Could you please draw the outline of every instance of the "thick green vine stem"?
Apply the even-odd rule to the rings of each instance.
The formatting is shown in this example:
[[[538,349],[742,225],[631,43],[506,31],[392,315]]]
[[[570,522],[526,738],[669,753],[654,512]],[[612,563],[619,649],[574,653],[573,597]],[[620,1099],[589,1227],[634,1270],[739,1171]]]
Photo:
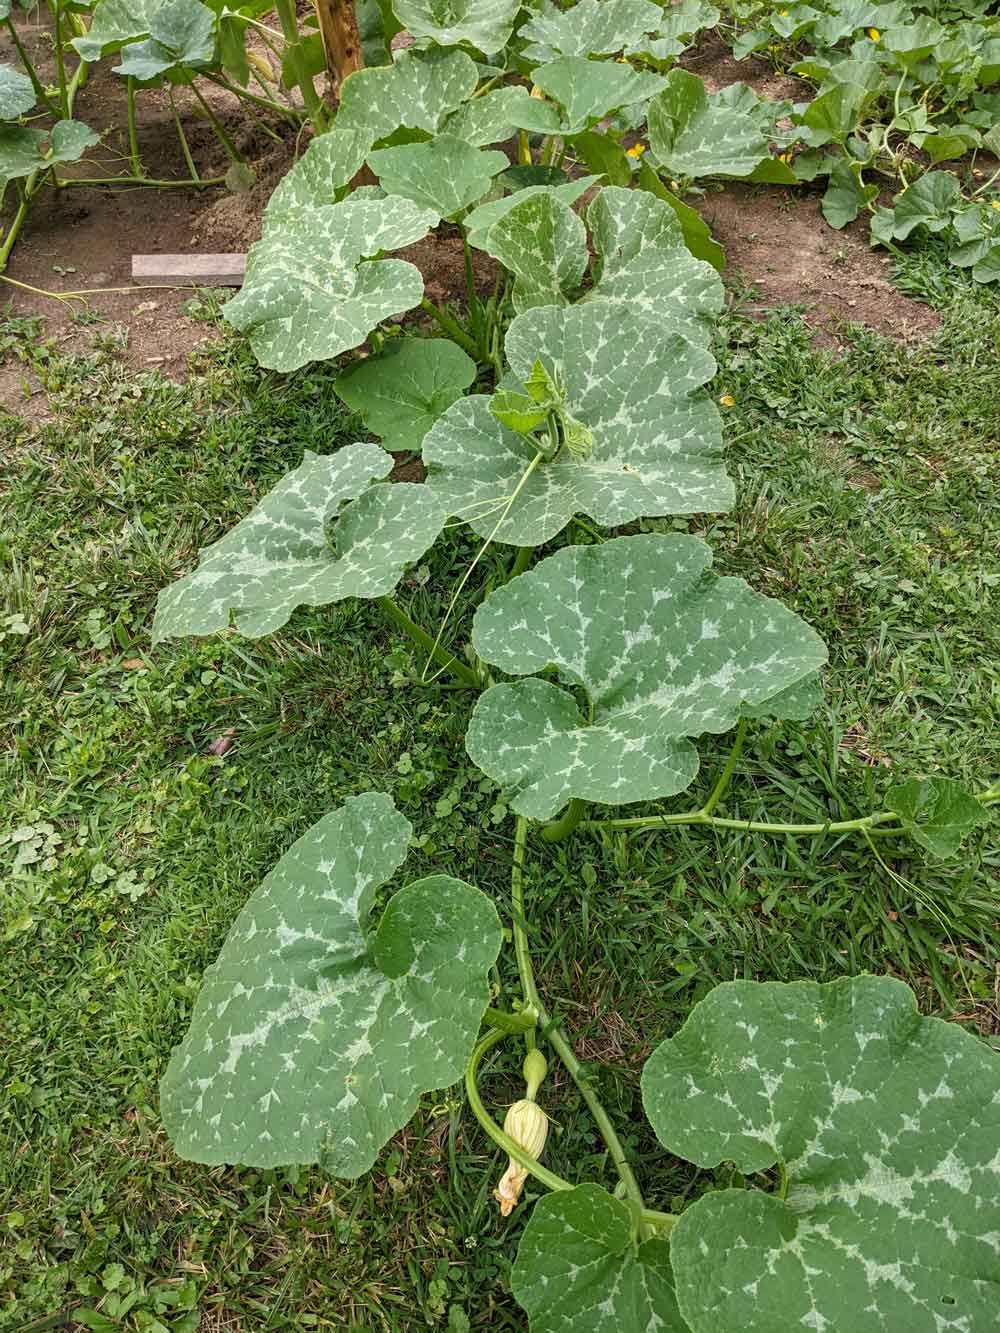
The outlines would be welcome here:
[[[377,604],[389,620],[397,627],[403,630],[415,644],[430,655],[438,664],[452,673],[468,688],[480,690],[482,682],[474,669],[466,665],[436,642],[425,630],[409,618],[392,598],[386,596],[375,599]]]
[[[477,1121],[490,1138],[512,1158],[549,1189],[555,1191],[573,1189],[574,1185],[533,1158],[495,1122],[486,1109],[478,1090],[477,1077],[479,1068],[485,1055],[509,1034],[495,1029],[483,1037],[474,1049],[465,1073],[465,1089],[469,1104]],[[643,1207],[638,1210],[640,1221],[646,1226],[663,1233],[673,1227],[678,1219],[675,1215]]]
[[[557,820],[542,827],[542,835],[545,840],[551,842],[557,842],[565,839],[580,824],[587,809],[587,802],[574,797],[570,802],[562,816]]]
[[[506,1034],[515,1034],[533,1031],[537,1025],[537,1015],[532,1009],[525,1009],[515,1013],[488,1007],[483,1016],[483,1023]]]
[[[626,1158],[624,1148],[610,1119],[567,1039],[547,1013],[537,989],[528,945],[524,897],[524,864],[528,827],[527,818],[517,816],[511,878],[512,927],[516,958],[525,1004],[537,1013],[539,1034],[548,1040],[566,1067],[598,1127],[629,1200],[639,1209],[644,1209],[645,1205],[638,1182]]]

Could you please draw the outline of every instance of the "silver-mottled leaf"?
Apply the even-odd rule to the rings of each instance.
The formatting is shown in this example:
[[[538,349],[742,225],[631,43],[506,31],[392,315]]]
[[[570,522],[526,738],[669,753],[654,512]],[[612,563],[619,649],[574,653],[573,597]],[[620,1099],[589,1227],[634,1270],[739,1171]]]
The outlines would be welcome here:
[[[651,156],[674,176],[703,176],[719,174],[738,177],[747,176],[770,155],[769,146],[754,116],[711,99],[701,78],[685,70],[673,69],[667,78],[667,86],[650,104],[648,110],[648,130]]]
[[[644,314],[657,324],[660,334],[678,332],[692,340],[707,343],[711,336],[713,320],[725,305],[721,278],[711,265],[692,256],[686,245],[680,220],[671,206],[646,191],[607,187],[598,194],[587,211],[587,222],[599,260],[592,296]]]
[[[461,1076],[489,997],[487,974],[499,951],[501,932],[495,907],[478,889],[448,876],[433,876],[408,885],[391,898],[374,933],[367,928],[375,891],[393,875],[404,859],[412,828],[384,793],[368,793],[351,798],[318,822],[290,848],[252,896],[234,924],[215,964],[207,970],[187,1035],[174,1052],[160,1086],[162,1120],[180,1156],[207,1164],[240,1163],[261,1167],[320,1161],[332,1174],[353,1179],[370,1168],[383,1145],[411,1118],[424,1091],[449,1086]]]
[[[172,0],[99,0],[93,11],[93,17],[88,31],[72,40],[71,44],[85,61],[92,63],[119,50],[127,43],[149,36],[154,16],[170,4]]]
[[[826,649],[814,631],[794,613],[736,578],[714,578],[709,547],[693,536],[648,536],[617,538],[600,545],[564,548],[492,594],[476,613],[472,641],[480,657],[508,673],[525,676],[554,666],[565,683],[581,689],[587,701],[587,716],[568,688],[537,678],[492,686],[478,699],[467,734],[467,749],[474,762],[507,790],[513,810],[536,819],[550,818],[572,797],[613,805],[674,795],[691,783],[698,769],[698,755],[689,738],[725,732],[734,725],[744,704],[759,704],[815,670],[826,658]]]
[[[487,201],[469,212],[463,223],[471,245],[477,248],[484,248],[484,241],[491,227],[513,209],[531,197],[547,195],[568,206],[600,179],[596,176],[585,176],[556,186],[542,185],[531,185],[497,199]]]
[[[457,345],[443,338],[428,339],[411,337],[389,342],[382,356],[356,362],[335,381],[334,389],[347,405],[362,416],[369,430],[380,437],[388,450],[419,452],[425,435],[436,420],[474,381],[477,371],[476,363]]]
[[[535,69],[533,76],[535,84],[564,108],[564,119],[561,133],[571,135],[590,128],[612,112],[653,97],[666,87],[666,80],[660,75],[632,69],[629,65],[616,62],[599,62],[576,56],[566,56]]]
[[[477,146],[506,141],[519,129],[545,134],[560,133],[561,119],[554,104],[530,96],[529,90],[522,85],[506,85],[492,90],[465,103],[442,121],[441,131]]]
[[[363,262],[365,256],[407,245],[422,238],[439,220],[436,213],[404,199],[375,198],[357,193],[342,202],[324,207],[303,206],[284,213],[278,226],[269,226],[249,254],[245,281],[240,293],[224,306],[224,318],[236,328],[248,334],[257,359],[267,367],[289,372],[313,360],[327,359],[359,345],[381,321],[415,307],[424,295],[421,273],[410,263],[392,259]]]
[[[663,9],[649,0],[582,0],[568,9],[563,9],[548,0],[543,0],[541,7],[520,29],[519,36],[529,43],[522,52],[523,59],[535,64],[549,62],[559,56],[585,57],[618,53],[644,36],[657,30],[663,20]]]
[[[321,606],[350,597],[376,597],[390,593],[407,565],[422,556],[441,532],[445,518],[440,504],[427,487],[413,484],[369,485],[372,479],[387,476],[393,459],[375,444],[355,444],[323,458],[307,452],[302,465],[284,477],[247,518],[202,553],[198,569],[160,592],[153,630],[154,643],[171,636],[209,633],[228,627],[232,613],[238,632],[255,638],[281,628],[298,605]],[[327,539],[325,527],[347,500],[354,500],[337,517],[334,548]]]
[[[373,142],[367,131],[342,129],[336,126],[314,139],[305,153],[280,181],[269,199],[263,218],[263,229],[283,224],[286,218],[308,207],[320,207],[335,204],[339,191],[349,184],[362,167]]]
[[[494,177],[510,165],[505,153],[497,151],[485,151],[449,134],[441,134],[426,142],[376,150],[369,155],[368,162],[387,195],[405,198],[434,212],[441,218],[452,218],[462,210],[481,199],[491,187]]]
[[[475,394],[454,404],[432,428],[423,442],[430,482],[452,514],[465,520],[478,534],[514,545],[540,545],[557,534],[574,514],[586,514],[602,525],[615,526],[643,517],[726,510],[735,496],[721,458],[721,428],[717,409],[701,388],[714,375],[715,363],[707,351],[678,336],[651,337],[648,319],[597,299],[562,311],[550,306],[527,311],[510,325],[505,348],[514,377],[523,383],[538,358],[564,390],[566,414],[591,433],[590,455],[582,458],[563,448],[552,461],[541,463],[516,491],[536,451],[530,441],[503,426],[489,410],[489,398]]]
[[[668,1241],[654,1238],[637,1245],[630,1208],[598,1185],[589,1183],[549,1194],[536,1203],[523,1233],[511,1277],[511,1290],[528,1315],[531,1333],[652,1333],[684,1333],[673,1290]]]
[[[125,48],[121,64],[113,69],[115,73],[143,80],[150,80],[169,70],[202,67],[211,63],[215,52],[217,21],[216,14],[198,0],[169,0],[150,16],[148,39],[130,44]]]
[[[513,306],[519,313],[537,306],[565,305],[569,295],[582,281],[589,260],[585,227],[578,215],[549,188],[536,193],[525,190],[515,196],[516,202],[491,224],[479,242],[480,247],[495,258],[514,275]]]
[[[984,1333],[995,1328],[1000,1292],[1000,1058],[955,1024],[920,1016],[909,988],[890,978],[856,977],[821,984],[731,982],[718,986],[696,1006],[678,1033],[655,1050],[642,1073],[643,1101],[652,1126],[667,1150],[707,1168],[729,1160],[748,1176],[782,1162],[787,1178],[787,1198],[748,1189],[711,1191],[683,1214],[670,1239],[679,1306],[693,1333],[771,1333],[778,1328],[859,1333]]]
[[[466,43],[487,55],[501,51],[510,38],[516,16],[521,6],[521,0],[393,0],[393,7],[400,22],[418,41],[427,41],[438,47],[450,47]]]
[[[372,143],[387,137],[401,126],[436,133],[444,117],[465,103],[475,90],[478,80],[478,71],[474,61],[464,51],[435,49],[424,52],[410,49],[400,52],[392,65],[359,70],[344,80],[336,123],[338,129],[351,129],[368,136]]]

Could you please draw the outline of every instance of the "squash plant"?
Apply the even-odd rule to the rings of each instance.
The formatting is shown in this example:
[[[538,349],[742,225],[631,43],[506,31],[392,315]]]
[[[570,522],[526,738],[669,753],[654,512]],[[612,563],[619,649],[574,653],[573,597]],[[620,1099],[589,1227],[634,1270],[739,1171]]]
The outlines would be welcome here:
[[[493,145],[517,131],[566,142],[637,92],[627,67],[581,91],[557,56],[538,82],[546,101],[513,87],[485,88],[467,51],[429,47],[347,79],[337,127],[317,140],[275,192],[241,293],[226,309],[266,365],[285,370],[371,341],[375,354],[345,367],[335,387],[380,439],[305,458],[181,580],[160,593],[154,639],[233,628],[249,638],[279,630],[297,606],[370,598],[452,684],[472,761],[500,786],[516,821],[506,915],[519,984],[503,991],[493,981],[504,934],[496,903],[475,885],[441,874],[408,882],[401,872],[412,828],[385,793],[350,795],[293,844],[249,899],[211,968],[161,1083],[162,1119],[180,1155],[203,1164],[315,1164],[347,1180],[366,1173],[427,1092],[463,1081],[472,1115],[511,1161],[497,1196],[510,1213],[528,1176],[546,1190],[524,1226],[511,1284],[534,1332],[813,1328],[908,1332],[992,1329],[1000,1290],[1000,1063],[987,1047],[955,1026],[918,1015],[910,990],[890,978],[717,986],[648,1060],[642,1075],[643,1106],[663,1150],[704,1168],[733,1163],[735,1187],[708,1192],[679,1214],[651,1207],[611,1118],[541,994],[532,959],[525,863],[552,842],[598,830],[664,832],[681,823],[810,837],[833,832],[908,837],[933,854],[950,855],[1000,797],[1000,784],[974,798],[945,776],[894,784],[881,810],[826,824],[747,822],[718,813],[753,720],[804,718],[818,703],[826,646],[800,616],[739,578],[715,575],[708,545],[683,532],[612,535],[634,521],[725,510],[733,503],[717,411],[705,388],[716,368],[706,345],[723,299],[716,269],[691,255],[674,205],[647,191],[606,186],[578,213],[579,183],[560,176],[553,159],[520,173]],[[395,596],[402,576],[455,522],[512,551],[510,577],[477,606],[469,635],[417,625]],[[542,1162],[547,1110],[544,1050],[566,1066],[603,1136],[619,1185],[563,1179]],[[495,292],[485,301],[471,281],[464,315],[428,302],[416,266],[386,254],[427,234],[444,219],[499,265]],[[498,1125],[478,1090],[483,1062],[509,1042],[526,1044],[526,1095]],[[686,791],[699,771],[698,738],[733,732],[732,748],[704,804],[689,810],[660,805]],[[471,3],[452,5],[452,22],[489,47],[503,15]],[[389,483],[391,448],[423,451],[425,483]],[[378,324],[418,307],[453,338],[413,336]],[[349,186],[365,162],[379,185]]]

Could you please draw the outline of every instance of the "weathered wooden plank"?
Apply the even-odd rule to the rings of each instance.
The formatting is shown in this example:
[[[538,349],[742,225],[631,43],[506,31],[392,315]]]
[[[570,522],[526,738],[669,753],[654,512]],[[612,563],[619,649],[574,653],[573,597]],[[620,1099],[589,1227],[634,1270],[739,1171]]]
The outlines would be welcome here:
[[[132,280],[137,283],[174,282],[180,283],[189,282],[195,286],[241,286],[245,278],[246,255],[242,253],[197,254],[169,254],[132,255]]]

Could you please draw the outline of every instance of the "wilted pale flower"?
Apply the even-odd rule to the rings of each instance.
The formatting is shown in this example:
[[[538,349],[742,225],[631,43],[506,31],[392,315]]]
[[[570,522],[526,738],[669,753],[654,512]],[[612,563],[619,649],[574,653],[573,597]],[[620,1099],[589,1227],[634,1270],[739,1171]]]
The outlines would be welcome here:
[[[548,1129],[548,1119],[543,1110],[533,1101],[522,1099],[509,1107],[504,1124],[504,1131],[533,1159],[538,1160],[544,1148]],[[499,1202],[503,1216],[508,1216],[516,1205],[529,1174],[528,1170],[511,1156],[507,1168],[492,1196]]]

